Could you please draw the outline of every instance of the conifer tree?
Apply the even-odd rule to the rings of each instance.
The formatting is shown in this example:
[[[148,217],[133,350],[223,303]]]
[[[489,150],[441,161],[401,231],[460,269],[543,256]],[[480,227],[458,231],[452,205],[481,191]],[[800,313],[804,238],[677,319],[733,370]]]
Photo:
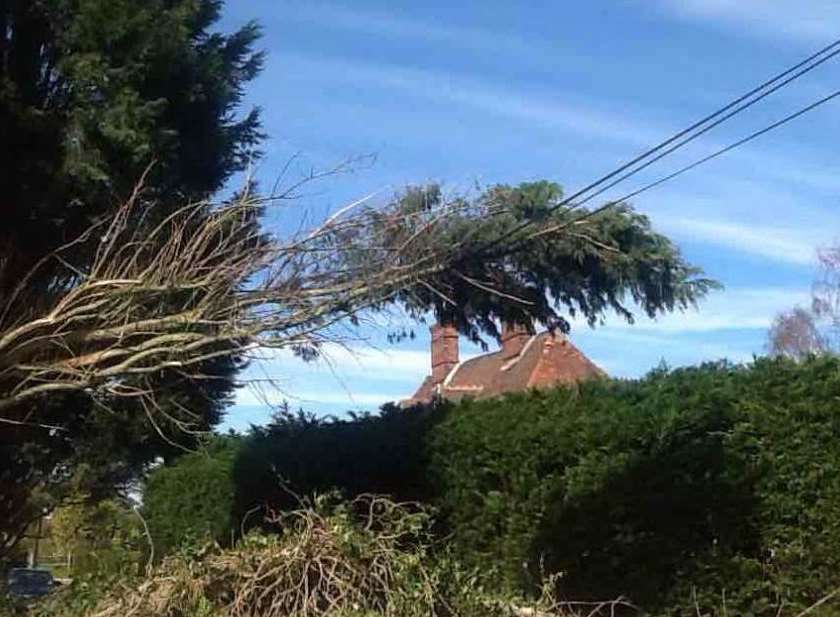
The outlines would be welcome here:
[[[23,322],[50,306],[57,292],[85,273],[95,254],[97,238],[77,239],[92,225],[111,216],[131,194],[139,178],[144,177],[144,191],[156,206],[134,225],[151,225],[187,202],[209,198],[259,154],[261,135],[259,109],[242,110],[244,88],[259,72],[264,57],[255,49],[260,33],[255,22],[227,35],[217,31],[223,0],[0,0],[0,261],[0,304],[7,307],[3,325]],[[25,425],[0,424],[0,521],[0,545],[13,543],[28,521],[55,504],[72,484],[93,496],[131,479],[147,462],[174,449],[131,400],[100,410],[84,396],[59,394],[38,403],[39,423],[59,426],[61,430],[49,431]],[[196,380],[168,371],[159,376],[171,386],[161,405],[181,420],[188,409],[190,427],[197,431],[217,424],[232,392],[232,377],[239,364],[234,356],[209,361],[204,368],[214,379]],[[62,246],[62,263],[47,258]]]

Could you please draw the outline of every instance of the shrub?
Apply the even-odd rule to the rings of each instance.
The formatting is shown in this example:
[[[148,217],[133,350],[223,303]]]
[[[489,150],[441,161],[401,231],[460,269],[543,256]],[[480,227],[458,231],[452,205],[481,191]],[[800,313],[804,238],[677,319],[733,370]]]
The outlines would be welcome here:
[[[210,540],[226,546],[232,542],[239,527],[239,522],[234,511],[235,491],[233,469],[242,441],[236,436],[217,436],[203,450],[183,455],[170,465],[160,467],[152,471],[146,483],[143,495],[143,515],[147,522],[152,538],[156,556],[162,557],[182,545]]]
[[[533,587],[542,571],[561,574],[562,592],[575,599],[629,596],[646,608],[671,614],[695,614],[695,600],[702,610],[714,610],[724,600],[734,615],[774,615],[782,601],[791,610],[806,606],[840,583],[840,367],[839,360],[820,357],[799,365],[783,360],[758,360],[750,368],[723,363],[670,372],[660,370],[637,382],[592,382],[573,389],[513,395],[500,400],[463,403],[434,431],[430,446],[440,502],[452,531],[458,554],[473,564],[493,564],[495,579],[513,588]]]

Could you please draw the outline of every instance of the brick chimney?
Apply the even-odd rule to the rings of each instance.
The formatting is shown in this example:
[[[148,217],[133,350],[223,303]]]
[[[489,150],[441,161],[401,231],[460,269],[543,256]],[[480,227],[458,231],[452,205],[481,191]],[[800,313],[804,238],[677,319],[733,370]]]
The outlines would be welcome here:
[[[459,362],[459,351],[458,332],[454,327],[435,324],[430,328],[431,334],[431,352],[432,380],[434,386],[440,385],[451,371]]]
[[[531,334],[526,326],[514,323],[502,322],[502,337],[501,335],[502,354],[504,358],[512,358],[520,354],[530,338]]]

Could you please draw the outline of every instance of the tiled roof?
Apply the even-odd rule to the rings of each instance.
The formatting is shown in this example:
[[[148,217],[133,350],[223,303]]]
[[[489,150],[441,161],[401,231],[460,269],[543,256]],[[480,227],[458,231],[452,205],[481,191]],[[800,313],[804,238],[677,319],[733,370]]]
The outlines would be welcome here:
[[[509,356],[502,350],[473,358],[455,366],[440,386],[436,386],[430,376],[426,378],[412,398],[402,402],[406,405],[430,401],[437,394],[448,400],[459,400],[466,397],[479,399],[499,396],[505,393],[526,390],[530,388],[547,388],[563,383],[573,383],[583,379],[604,376],[604,372],[593,363],[564,336],[558,333],[543,332],[530,338],[519,355]]]

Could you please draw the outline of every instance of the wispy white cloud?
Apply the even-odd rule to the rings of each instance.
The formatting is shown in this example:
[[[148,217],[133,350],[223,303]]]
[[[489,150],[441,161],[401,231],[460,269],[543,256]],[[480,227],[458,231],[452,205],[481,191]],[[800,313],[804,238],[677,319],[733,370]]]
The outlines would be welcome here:
[[[840,178],[826,167],[813,164],[813,158],[803,155],[803,160],[772,155],[758,150],[748,153],[733,153],[733,159],[720,166],[698,170],[633,199],[633,204],[641,211],[649,215],[657,231],[663,232],[680,242],[689,241],[714,247],[721,247],[777,263],[808,267],[814,264],[815,253],[818,248],[837,242],[840,228],[840,211],[836,207],[840,186]],[[637,186],[660,176],[651,172],[635,182]],[[677,168],[685,159],[678,158],[663,169]],[[617,198],[621,193],[614,193],[609,198]]]
[[[629,324],[616,317],[609,318],[604,328],[594,332],[630,332],[642,334],[656,333],[669,335],[740,330],[764,330],[769,326],[777,313],[799,304],[807,304],[810,297],[810,291],[807,287],[791,288],[768,287],[766,288],[738,288],[711,293],[696,309],[673,313],[654,319],[639,317],[634,324]]]
[[[350,92],[368,88],[393,92],[422,101],[455,105],[462,109],[509,121],[508,125],[498,124],[501,130],[555,131],[561,134],[600,142],[586,145],[589,150],[609,148],[612,153],[623,152],[626,160],[682,128],[683,122],[663,122],[661,114],[652,122],[657,110],[643,111],[616,101],[605,107],[603,101],[590,104],[566,93],[550,94],[507,87],[486,78],[450,72],[332,57],[301,54],[286,54],[299,79],[329,79],[335,88],[345,88]],[[762,141],[738,150],[663,187],[667,189],[695,183],[713,189],[715,200],[729,208],[738,200],[754,209],[756,198],[761,195],[765,211],[776,202],[786,201],[780,207],[802,209],[805,191],[817,192],[823,199],[832,198],[840,189],[834,153],[809,149],[801,145],[795,150],[762,147],[767,144],[778,144],[778,136],[769,136]],[[726,137],[715,132],[697,141],[616,188],[608,197],[616,197],[727,145],[745,134],[745,129]],[[408,122],[416,113],[416,108],[408,106],[399,111]],[[788,192],[777,192],[781,186],[788,187]],[[661,188],[648,195],[661,194]],[[798,194],[790,194],[794,186]]]
[[[625,330],[605,328],[593,333],[579,333],[573,340],[600,367],[611,377],[640,377],[663,362],[672,367],[692,365],[724,359],[734,362],[749,362],[755,354],[762,355],[764,337],[754,337],[751,343],[724,338],[705,340],[689,335],[676,336],[672,333]],[[614,353],[619,348],[622,353]]]
[[[314,76],[321,80],[325,74],[338,85],[355,88],[374,88],[399,92],[421,99],[450,104],[523,123],[534,129],[557,129],[591,138],[596,138],[632,145],[638,147],[653,143],[668,132],[646,124],[619,112],[605,112],[590,106],[569,103],[565,96],[551,97],[524,91],[455,73],[393,65],[289,53],[285,58],[301,78]]]
[[[813,229],[798,229],[782,228],[751,223],[697,218],[660,216],[655,219],[661,230],[678,239],[685,240],[692,240],[708,244],[728,247],[735,250],[779,262],[801,265],[811,265],[815,263],[815,234]]]
[[[607,343],[614,346],[620,346],[628,350],[635,350],[641,347],[652,350],[663,357],[688,350],[702,360],[712,360],[720,358],[729,358],[739,361],[748,359],[749,355],[737,350],[737,346],[721,341],[699,341],[693,340],[688,344],[688,336],[675,336],[674,332],[645,329],[617,328],[606,327],[582,336],[578,332],[578,337],[583,340],[598,339],[600,343]],[[639,370],[638,355],[628,353],[621,357],[615,357],[605,360],[605,368],[609,374],[615,374],[629,365],[636,374]],[[682,331],[682,335],[690,335],[698,333]]]
[[[642,316],[632,325],[614,318],[608,320],[606,325],[591,330],[579,323],[572,329],[572,340],[613,377],[639,377],[663,361],[671,367],[691,365],[723,359],[736,362],[750,362],[754,355],[766,354],[766,332],[776,314],[798,304],[807,304],[810,292],[804,288],[768,288],[737,288],[712,295],[695,310],[671,314],[652,321]]]
[[[834,0],[811,0],[804,2],[793,0],[659,0],[659,5],[671,14],[686,19],[706,21],[736,29],[740,32],[749,35],[761,35],[812,43],[827,42],[836,38],[836,25],[840,20],[840,5]]]
[[[288,350],[269,350],[260,353],[260,359],[254,362],[239,379],[246,385],[236,392],[236,406],[273,406],[288,400],[291,404],[310,404],[345,405],[347,409],[361,407],[375,407],[385,402],[397,400],[410,396],[430,371],[430,352],[396,347],[380,348],[360,345],[352,348],[336,344],[328,344],[322,347],[320,359],[306,363]],[[475,354],[468,352],[460,354],[463,361]]]
[[[833,240],[828,231],[840,223],[828,210],[840,186],[831,152],[813,152],[814,144],[795,143],[788,138],[799,122],[785,129],[786,133],[769,136],[634,201],[645,211],[647,205],[672,204],[680,215],[656,220],[668,231],[714,246],[720,246],[783,263],[810,265],[814,248]],[[394,126],[404,126],[422,113],[424,102],[450,105],[446,118],[463,117],[464,110],[496,120],[497,130],[557,132],[560,139],[570,136],[598,142],[585,144],[586,151],[623,151],[627,158],[671,134],[688,120],[668,122],[669,111],[635,107],[632,100],[590,101],[569,92],[554,93],[496,82],[492,76],[459,72],[453,66],[435,69],[284,51],[285,65],[301,79],[330,82],[330,92],[351,94],[373,89],[410,97],[407,103],[400,102]],[[447,22],[433,23],[393,10],[341,6],[336,3],[306,2],[292,5],[289,20],[373,37],[373,45],[382,38],[399,40],[504,53],[520,62],[553,55],[548,41],[525,39],[507,32]],[[797,3],[785,0],[658,0],[655,4],[673,16],[781,36],[822,39],[840,17],[840,4],[832,0]],[[741,137],[749,129],[729,131],[729,124],[644,173],[616,189],[615,197]],[[705,201],[716,202],[715,211],[685,208],[692,198],[689,190],[680,191],[687,199],[663,199],[672,187],[679,189],[694,184],[712,188]],[[813,225],[818,216],[793,220],[804,207],[823,211],[829,220]],[[771,189],[785,185],[797,195],[771,196]],[[760,206],[763,219],[774,223],[756,228],[754,212]],[[739,179],[749,178],[755,186],[738,188]],[[364,118],[373,118],[383,110],[377,109]],[[591,180],[580,177],[578,184]]]
[[[438,23],[402,16],[395,12],[378,12],[369,8],[357,7],[350,8],[331,3],[308,1],[291,7],[282,14],[285,21],[298,21],[320,27],[349,31],[363,35],[402,41],[410,40],[428,45],[442,45],[452,48],[470,50],[487,54],[513,54],[519,62],[528,59],[543,59],[557,52],[546,42],[523,38],[507,33],[451,23]]]
[[[295,356],[289,349],[259,351],[256,367],[251,374],[260,374],[283,381],[289,375],[307,374],[330,375],[350,379],[361,377],[373,377],[380,382],[402,382],[425,376],[430,370],[430,361],[428,351],[402,348],[398,345],[377,347],[360,342],[352,346],[328,343],[320,347],[320,357],[310,362],[306,362]],[[462,354],[462,359],[472,358],[473,353]]]
[[[387,402],[401,400],[411,394],[403,391],[355,391],[351,392],[339,389],[330,389],[326,384],[323,389],[291,393],[276,389],[263,389],[258,391],[253,388],[242,388],[237,395],[235,406],[240,407],[275,407],[287,402],[293,407],[300,406],[306,408],[310,406],[317,408],[322,405],[332,406],[337,405],[343,406],[345,410],[364,408],[378,407]]]

